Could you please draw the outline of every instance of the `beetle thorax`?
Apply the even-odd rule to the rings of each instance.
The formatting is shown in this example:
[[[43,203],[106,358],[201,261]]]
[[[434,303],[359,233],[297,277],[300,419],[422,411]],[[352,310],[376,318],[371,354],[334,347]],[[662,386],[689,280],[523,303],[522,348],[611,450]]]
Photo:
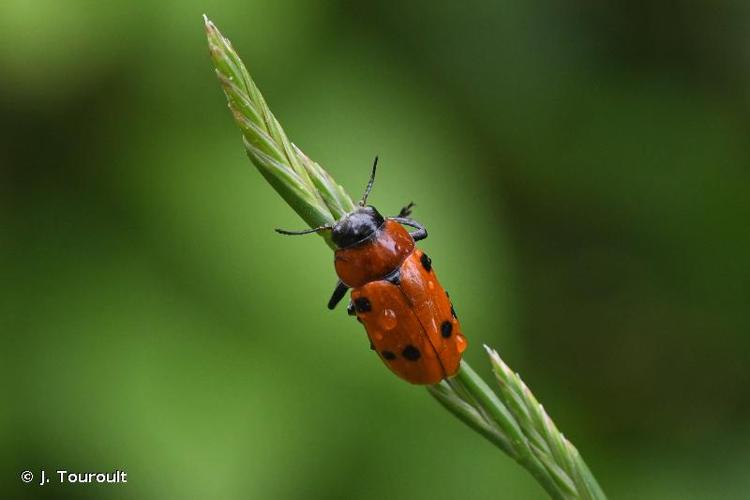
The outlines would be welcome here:
[[[342,282],[351,287],[358,287],[375,280],[381,279],[398,269],[405,259],[414,249],[414,241],[407,231],[397,222],[390,220],[385,220],[381,225],[363,238],[348,246],[340,247],[335,253],[335,269]]]

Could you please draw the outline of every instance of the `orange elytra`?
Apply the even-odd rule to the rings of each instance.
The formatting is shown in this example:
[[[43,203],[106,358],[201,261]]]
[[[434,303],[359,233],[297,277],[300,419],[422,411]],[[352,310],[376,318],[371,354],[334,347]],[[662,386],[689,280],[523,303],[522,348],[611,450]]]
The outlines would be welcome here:
[[[462,354],[468,345],[448,294],[440,285],[428,255],[414,246],[415,242],[427,238],[427,232],[424,226],[410,218],[412,203],[404,207],[397,216],[384,218],[374,207],[366,204],[374,182],[377,163],[376,156],[369,182],[358,207],[334,223],[310,230],[296,231],[277,230],[280,234],[295,235],[332,230],[331,239],[336,245],[334,264],[339,280],[328,304],[329,309],[334,309],[350,288],[352,289],[348,312],[364,324],[372,349],[376,351],[386,366],[398,376],[414,384],[435,384],[458,371]],[[417,229],[410,233],[402,225]]]

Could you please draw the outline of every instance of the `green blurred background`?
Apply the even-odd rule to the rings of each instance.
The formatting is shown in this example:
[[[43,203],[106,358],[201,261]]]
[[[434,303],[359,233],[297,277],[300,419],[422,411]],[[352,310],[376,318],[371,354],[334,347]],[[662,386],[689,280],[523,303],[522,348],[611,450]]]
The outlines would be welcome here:
[[[248,162],[211,68],[200,17],[205,11],[232,40],[290,137],[355,195],[363,189],[374,154],[382,164],[371,201],[390,214],[412,199],[431,236],[424,244],[457,308],[471,345],[465,356],[480,373],[490,376],[481,344],[491,344],[526,380],[614,498],[746,498],[750,482],[750,393],[748,379],[750,272],[750,5],[742,1],[589,1],[346,2],[241,1],[211,2],[4,0],[0,6],[0,318],[3,403],[0,413],[0,490],[3,498],[133,498],[372,499],[545,498],[527,473],[440,408],[423,389],[398,381],[370,351],[362,329],[341,310],[331,313],[324,307],[335,280],[330,252],[317,238],[281,239],[271,228],[303,226]],[[128,485],[76,487],[23,485],[17,474],[40,469],[127,470]]]

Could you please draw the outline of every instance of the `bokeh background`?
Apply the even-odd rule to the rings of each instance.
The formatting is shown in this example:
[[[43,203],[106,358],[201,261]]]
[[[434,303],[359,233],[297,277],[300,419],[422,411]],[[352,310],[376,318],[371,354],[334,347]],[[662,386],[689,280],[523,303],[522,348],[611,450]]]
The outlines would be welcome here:
[[[179,2],[4,0],[0,5],[0,381],[0,485],[3,498],[139,498],[366,499],[545,498],[527,473],[439,407],[424,390],[394,378],[370,351],[362,329],[341,310],[331,313],[324,308],[335,280],[330,252],[317,238],[284,239],[272,227],[303,227],[248,161],[210,66],[201,22],[204,11],[231,38],[290,137],[355,195],[363,188],[375,153],[382,164],[371,201],[390,214],[412,199],[431,236],[424,244],[451,294],[471,344],[466,357],[478,371],[490,377],[481,344],[491,344],[523,376],[567,436],[578,446],[611,498],[746,498],[750,487],[750,393],[748,382],[750,271],[750,3],[736,0],[657,2],[624,0],[602,3],[584,1],[338,2],[257,1]],[[127,470],[128,485],[77,487],[23,485],[17,476],[23,469]]]

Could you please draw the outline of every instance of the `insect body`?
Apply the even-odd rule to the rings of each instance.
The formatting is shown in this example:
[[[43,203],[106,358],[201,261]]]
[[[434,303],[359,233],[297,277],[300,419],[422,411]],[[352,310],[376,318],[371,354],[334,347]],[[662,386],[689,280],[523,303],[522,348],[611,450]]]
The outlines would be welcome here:
[[[348,311],[364,324],[372,348],[396,375],[414,384],[434,384],[457,373],[462,353],[467,344],[449,297],[438,281],[429,256],[415,246],[415,242],[427,237],[427,231],[421,224],[409,218],[413,204],[406,205],[397,216],[385,218],[373,207],[365,204],[372,188],[377,162],[376,158],[371,177],[359,207],[331,225],[303,231],[276,230],[283,234],[305,234],[327,230],[332,231],[331,238],[336,245],[334,264],[339,281],[327,306],[333,310],[351,287],[352,291]],[[401,224],[417,229],[410,234]]]

